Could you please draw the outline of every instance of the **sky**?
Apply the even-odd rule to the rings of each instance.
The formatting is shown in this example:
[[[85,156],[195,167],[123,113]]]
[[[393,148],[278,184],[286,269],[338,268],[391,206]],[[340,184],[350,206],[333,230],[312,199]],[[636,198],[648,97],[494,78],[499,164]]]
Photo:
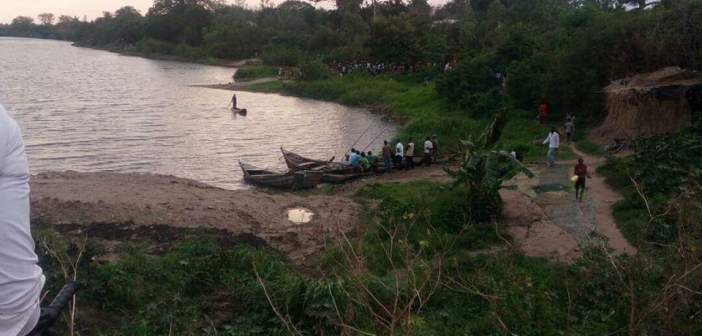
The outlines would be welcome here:
[[[108,11],[113,12],[118,9],[125,6],[132,6],[139,10],[144,15],[153,2],[153,0],[0,0],[0,23],[9,23],[14,18],[18,16],[28,16],[36,19],[37,15],[41,13],[53,13],[58,18],[59,15],[63,15],[76,16],[82,19],[84,15],[90,20],[102,16],[103,11]],[[260,4],[260,0],[246,0],[249,7],[256,7]],[[435,4],[445,2],[445,0],[430,0],[430,4]],[[278,0],[273,3],[281,2],[284,0]],[[228,2],[233,3],[233,0]]]

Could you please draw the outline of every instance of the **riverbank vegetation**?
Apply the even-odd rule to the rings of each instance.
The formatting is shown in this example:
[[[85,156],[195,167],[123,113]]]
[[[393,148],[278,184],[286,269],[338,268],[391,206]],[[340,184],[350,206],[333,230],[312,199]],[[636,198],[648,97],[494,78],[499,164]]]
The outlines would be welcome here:
[[[356,197],[370,209],[357,235],[345,238],[323,255],[314,270],[293,268],[274,252],[208,240],[183,243],[164,253],[146,255],[136,247],[127,256],[104,265],[85,261],[79,321],[86,335],[109,329],[112,334],[313,335],[331,334],[416,335],[517,334],[522,335],[564,334],[693,335],[702,333],[702,248],[699,126],[680,134],[641,142],[634,157],[612,160],[602,171],[626,197],[613,208],[620,229],[639,252],[634,256],[614,256],[596,239],[582,243],[584,257],[570,265],[520,255],[500,220],[499,186],[514,167],[501,150],[517,150],[534,160],[543,155],[542,140],[550,124],[559,126],[567,113],[577,115],[579,143],[590,153],[601,153],[580,134],[603,117],[602,88],[612,80],[637,72],[673,65],[699,70],[702,63],[702,2],[695,0],[667,1],[451,1],[433,12],[425,1],[373,3],[337,1],[337,10],[317,9],[307,3],[290,1],[256,10],[209,1],[156,1],[146,16],[128,7],[91,22],[65,17],[37,25],[25,17],[0,27],[1,35],[61,38],[92,46],[199,58],[261,58],[268,68],[294,68],[299,75],[294,80],[253,84],[246,89],[334,101],[351,106],[366,106],[393,115],[404,122],[397,137],[416,141],[437,133],[442,148],[465,157],[454,184],[427,182],[373,184],[359,191]],[[490,141],[461,142],[476,137],[498,114],[507,118]],[[535,122],[536,105],[547,101],[553,110],[547,126]],[[51,258],[43,258],[43,265],[51,272]],[[366,70],[381,63],[386,71]],[[344,66],[362,70],[346,74]],[[59,281],[50,277],[49,289]]]

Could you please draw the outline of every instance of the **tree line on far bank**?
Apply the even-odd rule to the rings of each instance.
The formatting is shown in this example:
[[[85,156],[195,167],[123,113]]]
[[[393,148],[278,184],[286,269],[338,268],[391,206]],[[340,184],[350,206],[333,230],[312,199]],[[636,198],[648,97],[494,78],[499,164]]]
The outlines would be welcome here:
[[[59,39],[73,41],[80,45],[153,54],[174,55],[190,59],[241,59],[259,56],[268,64],[279,66],[298,66],[312,62],[330,64],[338,62],[383,62],[408,65],[413,69],[429,69],[435,73],[416,77],[421,80],[437,79],[436,91],[451,103],[475,115],[488,115],[506,106],[529,109],[546,99],[557,111],[579,112],[588,119],[596,119],[603,113],[601,90],[609,81],[635,73],[672,65],[698,70],[702,64],[702,0],[655,1],[631,0],[452,0],[442,6],[433,8],[425,0],[364,2],[357,0],[336,0],[336,9],[330,10],[315,7],[306,1],[288,0],[276,6],[265,0],[255,9],[214,0],[156,0],[145,15],[132,7],[124,7],[92,21],[47,13],[36,18],[18,17],[10,24],[0,25],[0,35]],[[444,74],[439,73],[445,63],[453,63],[453,70]],[[316,71],[318,77],[330,76],[323,71]]]

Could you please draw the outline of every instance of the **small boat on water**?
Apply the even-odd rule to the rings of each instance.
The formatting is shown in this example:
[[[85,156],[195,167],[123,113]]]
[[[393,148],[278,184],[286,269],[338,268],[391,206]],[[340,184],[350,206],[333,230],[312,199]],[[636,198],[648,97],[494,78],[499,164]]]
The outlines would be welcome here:
[[[234,107],[231,108],[232,112],[236,113],[240,115],[246,115],[247,113],[247,109],[241,109]]]
[[[244,175],[245,181],[254,185],[272,188],[296,190],[302,189],[313,188],[322,182],[322,174],[313,172],[303,171],[291,171],[284,173],[275,172],[246,164],[240,161],[239,163]]]

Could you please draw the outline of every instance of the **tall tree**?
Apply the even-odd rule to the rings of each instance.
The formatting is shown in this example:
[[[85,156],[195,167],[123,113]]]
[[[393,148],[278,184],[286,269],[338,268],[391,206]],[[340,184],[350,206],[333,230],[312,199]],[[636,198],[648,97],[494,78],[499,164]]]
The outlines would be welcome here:
[[[55,19],[55,15],[52,13],[43,13],[38,15],[38,18],[42,25],[48,26],[53,25]]]

